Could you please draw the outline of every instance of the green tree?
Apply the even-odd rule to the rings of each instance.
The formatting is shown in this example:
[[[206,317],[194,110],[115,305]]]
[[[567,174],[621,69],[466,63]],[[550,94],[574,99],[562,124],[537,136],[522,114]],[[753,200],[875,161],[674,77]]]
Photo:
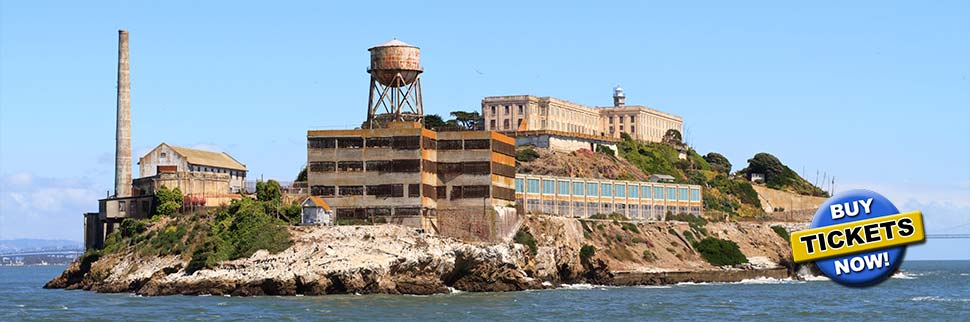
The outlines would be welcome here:
[[[703,157],[710,165],[712,169],[718,172],[725,173],[725,174],[729,173],[732,166],[730,162],[726,157],[721,154],[714,152],[710,152]]]
[[[307,167],[304,167],[298,174],[295,181],[298,182],[306,182],[307,180],[307,171],[308,171]]]
[[[662,142],[667,144],[674,145],[682,145],[682,136],[679,130],[673,129],[668,129],[665,133],[662,139]]]
[[[441,128],[448,127],[449,125],[440,115],[434,114],[424,115],[424,127],[431,130],[437,130]]]
[[[454,120],[460,128],[467,130],[478,130],[483,129],[483,119],[480,113],[476,111],[472,112],[458,111],[454,111],[450,113],[454,118]]]
[[[280,184],[276,181],[272,179],[264,182],[261,181],[256,183],[256,190],[257,200],[262,201],[279,201],[282,195]]]
[[[171,189],[163,186],[155,192],[154,200],[156,207],[156,215],[169,216],[176,214],[181,209],[184,196],[179,188]]]

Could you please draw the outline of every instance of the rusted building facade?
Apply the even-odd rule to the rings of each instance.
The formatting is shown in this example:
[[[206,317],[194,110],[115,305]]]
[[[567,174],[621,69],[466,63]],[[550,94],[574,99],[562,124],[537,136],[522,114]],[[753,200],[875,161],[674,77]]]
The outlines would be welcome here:
[[[489,212],[514,202],[514,179],[515,173],[514,142],[510,137],[494,132],[477,131],[437,132],[425,129],[417,122],[391,122],[384,128],[347,130],[308,130],[308,182],[311,196],[321,196],[333,209],[337,222],[354,219],[373,220],[423,228],[429,231],[439,231],[437,220],[440,215],[456,216],[469,212],[476,213]]]

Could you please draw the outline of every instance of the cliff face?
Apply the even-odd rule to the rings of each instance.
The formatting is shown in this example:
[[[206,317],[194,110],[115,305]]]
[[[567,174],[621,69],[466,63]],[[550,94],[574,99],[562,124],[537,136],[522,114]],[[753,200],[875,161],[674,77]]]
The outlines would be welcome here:
[[[706,263],[684,239],[683,232],[691,229],[686,223],[662,222],[633,225],[609,221],[588,221],[542,216],[526,218],[522,231],[534,236],[536,248],[514,243],[482,244],[464,243],[454,239],[422,234],[407,228],[393,225],[320,227],[292,227],[293,246],[277,254],[260,251],[248,258],[223,262],[216,267],[187,274],[185,268],[189,259],[178,256],[156,257],[139,256],[137,250],[129,249],[99,258],[87,257],[73,264],[60,276],[49,282],[45,287],[92,290],[102,292],[134,292],[145,295],[192,294],[275,295],[355,293],[426,294],[448,292],[451,288],[466,291],[506,291],[555,287],[562,283],[633,284],[651,284],[720,279],[735,280],[760,276],[787,277],[787,270],[778,264],[786,262],[787,244],[766,225],[753,223],[711,223],[705,226],[709,235],[735,241],[753,264],[730,268],[714,267]],[[580,250],[585,244],[597,249],[592,257],[580,258]]]

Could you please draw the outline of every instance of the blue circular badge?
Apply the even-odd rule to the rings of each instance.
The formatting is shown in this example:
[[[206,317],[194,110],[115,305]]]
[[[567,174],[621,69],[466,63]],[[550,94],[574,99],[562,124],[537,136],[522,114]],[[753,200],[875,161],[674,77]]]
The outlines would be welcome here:
[[[818,260],[815,262],[820,271],[832,280],[841,284],[849,286],[866,286],[878,283],[889,277],[902,263],[905,250],[905,245],[889,248],[881,249]],[[885,197],[875,192],[867,190],[850,190],[835,195],[824,202],[816,212],[810,227],[815,228],[892,215],[899,214],[899,210]]]

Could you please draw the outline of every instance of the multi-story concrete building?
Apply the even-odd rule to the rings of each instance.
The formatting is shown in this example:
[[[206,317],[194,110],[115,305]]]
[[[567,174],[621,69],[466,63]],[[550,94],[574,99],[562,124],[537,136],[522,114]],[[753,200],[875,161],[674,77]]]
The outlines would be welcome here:
[[[683,121],[681,117],[642,106],[625,105],[625,95],[621,87],[615,87],[614,92],[614,105],[605,107],[591,107],[551,97],[539,97],[527,95],[485,97],[482,101],[482,113],[485,124],[485,129],[506,132],[516,137],[516,132],[554,131],[615,138],[619,138],[621,133],[627,133],[637,140],[659,142],[669,128],[683,132]]]
[[[336,220],[377,218],[381,221],[422,228],[434,232],[438,231],[443,217],[472,218],[465,214],[497,211],[514,201],[514,140],[497,132],[481,131],[437,132],[425,129],[417,122],[391,122],[384,128],[345,130],[311,130],[307,132],[308,148],[308,182],[311,196],[320,196],[333,208]]]
[[[664,220],[667,213],[687,213],[698,215],[702,213],[703,202],[700,186],[696,185],[580,178],[517,174],[515,183],[517,204],[520,211],[553,214],[561,216],[585,218],[595,214],[620,213],[634,220]]]

